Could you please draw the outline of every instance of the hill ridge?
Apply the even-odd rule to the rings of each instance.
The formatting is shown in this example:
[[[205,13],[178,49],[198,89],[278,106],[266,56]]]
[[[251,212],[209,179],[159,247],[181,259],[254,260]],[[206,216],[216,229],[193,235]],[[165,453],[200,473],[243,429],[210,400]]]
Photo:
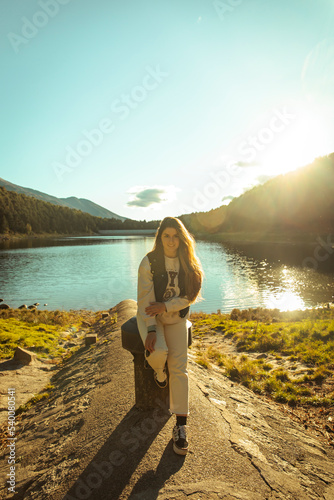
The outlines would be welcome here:
[[[24,194],[28,196],[60,206],[65,206],[72,209],[80,210],[91,215],[104,218],[111,218],[118,219],[122,221],[126,220],[127,218],[114,213],[90,200],[83,198],[79,198],[72,196],[65,198],[59,198],[37,190],[17,185],[2,178],[0,178],[0,185],[10,191],[14,191],[20,194]]]
[[[327,234],[334,233],[334,153],[326,156],[315,159],[312,163],[285,174],[281,174],[268,180],[263,184],[255,186],[232,200],[228,205],[224,205],[206,212],[199,212],[183,215],[182,219],[195,234],[235,233],[239,232],[272,233],[277,233],[290,231],[302,234],[318,233]]]

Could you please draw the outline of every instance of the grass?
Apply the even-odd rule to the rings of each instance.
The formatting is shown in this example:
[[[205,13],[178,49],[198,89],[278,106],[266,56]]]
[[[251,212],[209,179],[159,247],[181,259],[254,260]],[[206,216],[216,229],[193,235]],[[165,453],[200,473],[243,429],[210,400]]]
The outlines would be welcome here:
[[[226,376],[260,394],[269,396],[276,401],[294,406],[298,405],[329,406],[334,405],[334,392],[324,395],[318,394],[323,383],[334,374],[334,310],[326,308],[302,311],[286,312],[259,308],[241,311],[236,309],[229,314],[215,314],[193,313],[191,317],[193,324],[193,336],[199,340],[199,349],[195,360],[202,366],[207,368],[214,364],[222,368]],[[293,376],[282,368],[276,368],[262,359],[251,359],[247,352],[269,353],[276,359],[287,359],[291,362],[298,361],[309,367],[308,374],[301,377]],[[217,347],[200,348],[200,340],[207,335],[232,339],[241,355],[227,356]]]
[[[79,329],[82,326],[88,325],[96,321],[100,314],[87,311],[48,311],[8,309],[0,311],[0,359],[5,359],[13,356],[17,346],[34,351],[38,357],[58,357],[66,351],[59,344],[59,340],[67,340],[62,335],[65,330],[71,328]],[[72,337],[69,333],[68,340]]]
[[[18,409],[16,411],[16,415],[19,415],[27,411],[34,405],[40,401],[43,400],[48,399],[50,396],[54,387],[53,385],[49,383],[44,389],[44,392],[41,393],[33,396],[31,399],[24,404],[20,405]]]
[[[289,312],[284,313],[277,310],[256,309],[243,311],[234,310],[228,315],[196,313],[192,314],[192,320],[194,325],[193,334],[200,337],[209,332],[231,338],[236,342],[238,351],[271,353],[277,356],[289,356],[308,365],[325,366],[334,370],[334,312],[330,309],[323,309]]]
[[[47,399],[50,397],[50,393],[48,392],[44,392],[32,397],[28,402],[24,404],[19,406],[19,407],[16,411],[16,415],[20,415],[20,414],[25,412],[28,411],[31,407],[37,403],[42,400]]]

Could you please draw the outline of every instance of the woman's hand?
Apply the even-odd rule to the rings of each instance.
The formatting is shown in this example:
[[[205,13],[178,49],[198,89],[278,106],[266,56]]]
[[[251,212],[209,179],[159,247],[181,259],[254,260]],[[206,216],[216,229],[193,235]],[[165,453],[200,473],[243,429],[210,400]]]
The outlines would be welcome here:
[[[154,351],[156,349],[154,349],[156,341],[156,332],[154,331],[148,333],[145,342],[145,349],[149,351],[150,353]]]
[[[165,302],[150,302],[150,304],[149,306],[145,308],[145,313],[150,316],[156,316],[156,315],[161,313],[166,312]]]

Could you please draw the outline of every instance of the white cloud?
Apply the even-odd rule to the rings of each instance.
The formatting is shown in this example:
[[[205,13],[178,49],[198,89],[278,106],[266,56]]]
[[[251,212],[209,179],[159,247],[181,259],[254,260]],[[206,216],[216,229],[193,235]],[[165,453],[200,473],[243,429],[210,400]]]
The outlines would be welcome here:
[[[130,194],[130,198],[126,205],[130,207],[142,208],[155,207],[159,205],[170,203],[176,199],[176,192],[181,190],[172,185],[170,186],[135,186],[126,191]]]

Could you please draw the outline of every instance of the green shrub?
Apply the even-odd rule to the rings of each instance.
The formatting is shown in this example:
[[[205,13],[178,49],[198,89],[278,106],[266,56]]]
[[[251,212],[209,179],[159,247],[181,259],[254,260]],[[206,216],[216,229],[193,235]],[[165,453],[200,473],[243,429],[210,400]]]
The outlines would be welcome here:
[[[284,368],[274,369],[272,364],[261,359],[252,361],[245,353],[239,356],[226,356],[216,347],[210,347],[202,358],[205,365],[209,366],[210,362],[215,363],[223,369],[226,376],[260,394],[265,394],[280,402],[294,406],[298,404],[311,405],[327,405],[334,404],[334,395],[319,397],[314,394],[316,384],[321,384],[334,372],[334,310],[325,308],[310,310],[285,312],[258,308],[244,310],[234,309],[230,315],[211,315],[200,313],[191,317],[194,325],[201,324],[201,332],[208,334],[221,334],[226,338],[232,338],[238,352],[270,352],[276,360],[281,360],[286,355],[290,361],[300,361],[309,367],[308,373],[297,379],[290,377],[288,372]]]

